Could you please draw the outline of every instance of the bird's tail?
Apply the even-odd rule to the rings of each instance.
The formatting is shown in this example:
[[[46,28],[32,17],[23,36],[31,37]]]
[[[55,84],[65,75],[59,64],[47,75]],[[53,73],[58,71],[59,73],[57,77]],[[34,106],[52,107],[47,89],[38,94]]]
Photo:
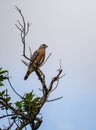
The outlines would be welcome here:
[[[24,80],[28,80],[27,79],[29,75],[26,73],[26,76],[25,74]]]
[[[32,72],[34,71],[33,67],[30,67],[27,72],[24,78],[24,80],[28,80],[27,79]]]

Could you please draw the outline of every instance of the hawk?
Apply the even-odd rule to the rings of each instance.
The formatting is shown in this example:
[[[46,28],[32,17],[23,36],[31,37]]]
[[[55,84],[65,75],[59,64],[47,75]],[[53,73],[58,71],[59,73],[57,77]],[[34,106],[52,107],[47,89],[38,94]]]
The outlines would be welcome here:
[[[34,71],[35,71],[35,68],[40,67],[44,61],[45,57],[45,50],[48,46],[45,44],[41,44],[39,48],[34,52],[31,58],[30,63],[28,67],[28,69],[24,78],[24,80],[26,80],[30,74]]]

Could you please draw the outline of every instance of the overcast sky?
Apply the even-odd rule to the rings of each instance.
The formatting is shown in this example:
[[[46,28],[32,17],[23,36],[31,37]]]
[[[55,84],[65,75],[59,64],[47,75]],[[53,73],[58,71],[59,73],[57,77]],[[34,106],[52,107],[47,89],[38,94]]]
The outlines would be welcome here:
[[[22,45],[19,31],[15,26],[15,25],[20,17],[18,13],[15,9],[15,5],[22,9],[22,13],[24,14],[26,21],[30,22],[31,24],[29,33],[26,39],[26,52],[29,57],[29,52],[28,47],[30,46],[33,51],[38,48],[41,43],[44,43],[48,45],[48,47],[46,55],[47,55],[51,52],[52,54],[46,64],[41,68],[46,75],[46,79],[47,85],[51,79],[56,73],[59,66],[59,62],[61,58],[61,61],[63,70],[63,74],[66,73],[66,76],[61,80],[57,89],[51,96],[51,99],[61,96],[64,98],[58,101],[46,104],[42,110],[43,118],[44,121],[39,130],[96,130],[96,0],[0,0],[0,65],[5,69],[9,70],[10,76],[12,76],[11,81],[14,87],[19,93],[23,94],[26,92],[30,92],[33,88],[38,97],[39,91],[38,93],[38,88],[40,88],[40,84],[35,74],[31,74],[27,81],[24,81],[23,79],[26,72],[27,68],[21,61],[22,57]],[[13,99],[15,100],[16,95],[13,95]]]

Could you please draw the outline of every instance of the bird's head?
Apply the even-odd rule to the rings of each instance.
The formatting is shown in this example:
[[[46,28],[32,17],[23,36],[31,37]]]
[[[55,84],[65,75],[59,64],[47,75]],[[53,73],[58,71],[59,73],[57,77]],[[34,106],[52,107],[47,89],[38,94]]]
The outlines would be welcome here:
[[[39,48],[42,49],[40,48],[44,48],[44,49],[48,47],[46,44],[41,44]]]

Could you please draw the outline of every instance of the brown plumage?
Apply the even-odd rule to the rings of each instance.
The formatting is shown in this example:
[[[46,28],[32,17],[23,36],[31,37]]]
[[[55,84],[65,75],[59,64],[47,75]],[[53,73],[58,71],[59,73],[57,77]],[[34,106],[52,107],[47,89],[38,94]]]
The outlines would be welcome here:
[[[39,49],[35,51],[32,56],[30,62],[27,72],[24,78],[24,80],[26,80],[30,74],[34,71],[34,65],[36,67],[40,67],[44,61],[45,57],[45,50],[48,46],[45,44],[41,44],[39,48],[37,48]]]

